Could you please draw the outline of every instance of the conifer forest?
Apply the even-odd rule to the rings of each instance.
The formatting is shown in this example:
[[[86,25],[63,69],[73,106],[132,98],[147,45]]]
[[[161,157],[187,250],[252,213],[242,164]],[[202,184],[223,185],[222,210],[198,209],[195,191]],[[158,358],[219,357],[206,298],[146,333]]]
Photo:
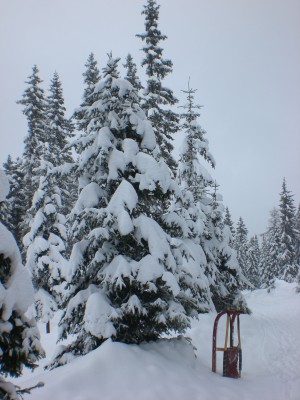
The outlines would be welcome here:
[[[83,68],[82,77],[82,98],[75,110],[66,110],[63,85],[58,71],[54,73],[46,91],[43,87],[42,71],[34,64],[15,107],[25,115],[27,123],[22,154],[15,158],[8,154],[0,174],[0,398],[14,400],[22,398],[47,398],[47,383],[18,383],[25,367],[34,370],[42,363],[44,376],[58,376],[56,372],[87,358],[114,345],[119,346],[118,357],[129,349],[143,349],[151,355],[156,342],[167,355],[167,340],[186,355],[193,352],[190,340],[196,330],[201,338],[201,327],[217,313],[228,308],[244,310],[251,317],[254,310],[253,299],[265,292],[265,299],[271,299],[279,288],[290,291],[296,305],[300,303],[300,204],[296,204],[288,179],[282,175],[282,186],[278,188],[277,207],[271,208],[264,232],[250,235],[244,218],[234,219],[214,175],[216,162],[210,148],[210,134],[202,126],[199,101],[205,100],[193,85],[193,79],[182,80],[184,102],[178,100],[167,79],[173,72],[173,63],[164,50],[164,44],[167,39],[160,18],[160,7],[164,3],[157,0],[145,0],[137,12],[144,21],[144,31],[135,35],[139,40],[141,58],[136,60],[130,53],[122,60],[113,51],[106,54],[90,53]],[[124,389],[126,399],[178,399],[174,393],[135,397]],[[43,339],[55,335],[58,343],[53,345],[51,357],[47,357]],[[178,155],[174,156],[174,136],[183,138]],[[189,399],[205,399],[189,391]],[[220,392],[220,399],[237,398]],[[286,399],[295,400],[299,397],[291,392]],[[103,393],[103,400],[117,398]],[[58,400],[70,398],[66,391]],[[149,371],[151,386],[156,381]]]

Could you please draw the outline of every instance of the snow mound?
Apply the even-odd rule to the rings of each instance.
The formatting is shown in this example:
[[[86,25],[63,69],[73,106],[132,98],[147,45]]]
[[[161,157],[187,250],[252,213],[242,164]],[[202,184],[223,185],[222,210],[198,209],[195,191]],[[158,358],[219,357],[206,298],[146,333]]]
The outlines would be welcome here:
[[[43,374],[39,378],[45,382],[45,387],[31,393],[30,400],[40,399],[47,400],[62,400],[69,399],[76,400],[97,399],[114,400],[122,398],[123,400],[186,399],[186,386],[191,386],[196,377],[195,364],[196,360],[192,345],[183,338],[176,339],[163,339],[155,343],[150,343],[139,345],[129,345],[113,342],[109,339],[97,349],[85,356],[74,360],[69,364]]]

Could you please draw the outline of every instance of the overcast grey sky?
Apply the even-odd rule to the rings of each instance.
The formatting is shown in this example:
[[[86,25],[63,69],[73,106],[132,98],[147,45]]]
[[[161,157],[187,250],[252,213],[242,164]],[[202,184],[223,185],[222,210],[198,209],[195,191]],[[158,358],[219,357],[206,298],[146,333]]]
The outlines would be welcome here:
[[[199,122],[206,131],[211,150],[218,164],[214,173],[224,198],[224,204],[229,206],[235,221],[242,216],[251,234],[264,232],[269,212],[273,206],[277,205],[283,177],[287,179],[288,189],[294,193],[297,207],[300,198],[300,0],[157,0],[160,5],[160,30],[169,37],[162,45],[165,57],[173,60],[174,72],[166,82],[180,100],[184,100],[181,90],[186,88],[189,75],[191,79],[191,86],[198,89],[196,99],[203,107]],[[93,51],[101,68],[106,62],[106,54],[112,50],[114,56],[125,57],[129,51],[139,65],[142,57],[141,42],[134,34],[144,32],[144,18],[141,14],[143,0],[0,0],[0,89],[0,164],[5,161],[9,152],[14,157],[22,155],[23,141],[27,131],[26,120],[15,100],[20,99],[26,86],[24,82],[31,73],[32,65],[37,64],[46,89],[55,70],[59,73],[63,86],[68,115],[79,105],[83,90],[82,74],[87,57]],[[145,72],[140,68],[140,73],[142,80]],[[180,134],[175,143],[180,144]]]

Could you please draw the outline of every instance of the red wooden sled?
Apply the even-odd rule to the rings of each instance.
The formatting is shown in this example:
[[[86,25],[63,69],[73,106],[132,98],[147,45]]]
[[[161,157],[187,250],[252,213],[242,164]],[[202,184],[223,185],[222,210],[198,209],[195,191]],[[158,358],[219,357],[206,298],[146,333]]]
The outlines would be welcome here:
[[[242,364],[242,351],[241,347],[240,324],[240,320],[239,315],[246,313],[242,310],[234,310],[228,309],[219,313],[215,319],[213,330],[212,353],[212,371],[216,373],[216,351],[224,351],[223,362],[223,376],[235,378],[239,378],[241,376]],[[224,347],[217,347],[217,331],[218,323],[221,317],[226,314],[227,315],[226,324],[225,342]],[[238,342],[236,346],[234,346],[234,326],[236,320],[237,322],[237,330]],[[229,347],[228,344],[228,335],[229,337]]]

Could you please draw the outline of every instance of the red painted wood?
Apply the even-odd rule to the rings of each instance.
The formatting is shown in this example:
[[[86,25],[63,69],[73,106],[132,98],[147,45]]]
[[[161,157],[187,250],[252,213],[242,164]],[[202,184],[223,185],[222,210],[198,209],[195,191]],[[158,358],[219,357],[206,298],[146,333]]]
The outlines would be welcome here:
[[[239,378],[240,376],[238,369],[239,357],[239,348],[236,346],[232,346],[234,347],[230,347],[224,352],[223,365],[223,377]]]
[[[224,353],[223,366],[223,376],[227,376],[236,378],[240,377],[241,363],[241,354],[240,331],[240,324],[239,315],[245,312],[242,310],[232,310],[224,310],[217,314],[215,319],[213,328],[212,349],[212,372],[216,372],[216,351],[217,345],[216,341],[217,337],[217,330],[219,321],[222,316],[226,314],[230,316],[230,345]],[[234,324],[237,316],[237,324],[239,342],[237,347],[233,345],[234,340]]]
[[[219,319],[225,314],[227,314],[227,310],[225,310],[217,314],[217,315],[214,322],[213,332],[212,351],[212,371],[215,372],[216,372],[216,344],[217,330]]]

